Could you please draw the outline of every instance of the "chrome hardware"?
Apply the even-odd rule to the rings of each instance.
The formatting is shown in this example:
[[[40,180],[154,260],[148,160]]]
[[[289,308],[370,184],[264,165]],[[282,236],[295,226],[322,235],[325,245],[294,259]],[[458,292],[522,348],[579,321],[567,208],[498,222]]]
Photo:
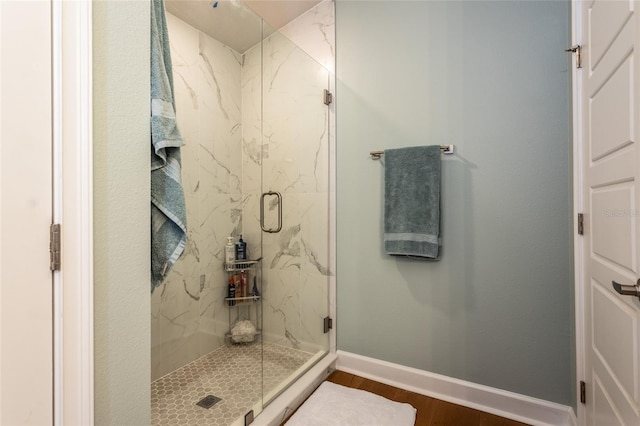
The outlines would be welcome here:
[[[623,285],[613,281],[612,282],[613,287],[618,294],[625,295],[635,296],[640,298],[640,278],[636,285]]]
[[[452,144],[448,145],[441,145],[440,148],[442,154],[446,154],[449,155],[454,154],[454,146],[455,145]],[[371,158],[376,160],[381,158],[384,154],[384,151],[371,151],[370,154]]]
[[[582,68],[581,57],[581,46],[577,44],[576,44],[567,49],[565,49],[566,52],[575,53],[576,55],[576,68]]]
[[[323,318],[323,329],[325,334],[329,332],[333,327],[333,322],[332,318],[328,317]]]
[[[269,191],[261,195],[260,204],[260,222],[261,228],[264,232],[273,233],[277,233],[281,231],[282,227],[282,196],[279,192],[275,191]],[[266,196],[273,196],[274,194],[277,198],[278,208],[278,225],[276,229],[266,229],[264,223],[264,200]]]
[[[333,101],[333,96],[331,92],[329,90],[325,89],[324,88],[324,92],[323,101],[325,105],[330,105]]]

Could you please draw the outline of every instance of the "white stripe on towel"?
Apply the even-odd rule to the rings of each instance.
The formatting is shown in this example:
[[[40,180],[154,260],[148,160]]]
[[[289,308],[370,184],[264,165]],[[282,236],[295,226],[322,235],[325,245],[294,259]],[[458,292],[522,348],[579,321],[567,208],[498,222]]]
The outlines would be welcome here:
[[[384,241],[408,241],[425,242],[429,243],[438,244],[438,236],[429,234],[407,233],[384,233]]]
[[[174,108],[171,102],[168,102],[161,99],[151,99],[151,116],[159,116],[174,119],[176,118]]]
[[[164,170],[168,177],[181,184],[181,166],[175,157],[169,157],[165,166]]]

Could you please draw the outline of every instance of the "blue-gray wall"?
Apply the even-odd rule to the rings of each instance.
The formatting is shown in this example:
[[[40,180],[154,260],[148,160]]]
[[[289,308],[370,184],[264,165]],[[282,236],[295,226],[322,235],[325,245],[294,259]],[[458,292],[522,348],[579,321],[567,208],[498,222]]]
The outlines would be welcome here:
[[[150,1],[93,1],[93,64],[94,240],[94,317],[95,425],[150,425],[150,355],[151,337],[149,284],[150,280],[150,159],[150,83]]]
[[[569,2],[554,1],[448,1],[337,1],[337,51],[338,311],[338,348],[343,350],[564,404],[573,404],[572,241],[570,163],[570,59],[564,51],[569,44]],[[443,258],[435,263],[385,256],[382,241],[383,166],[368,157],[369,151],[405,146],[455,143],[456,155],[443,158]]]

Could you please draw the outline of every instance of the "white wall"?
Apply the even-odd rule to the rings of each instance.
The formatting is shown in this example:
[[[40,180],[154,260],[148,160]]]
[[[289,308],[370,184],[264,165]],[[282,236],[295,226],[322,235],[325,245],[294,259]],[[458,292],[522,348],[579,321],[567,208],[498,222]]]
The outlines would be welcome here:
[[[509,1],[337,1],[338,238],[338,349],[568,405],[572,399],[572,232],[570,220],[570,59],[564,51],[569,43],[569,2]],[[382,249],[383,165],[367,156],[373,150],[432,144],[456,144],[456,154],[443,157],[442,172],[443,251],[440,262],[426,262],[387,256]]]
[[[141,425],[150,423],[150,309],[149,298],[150,276],[150,186],[149,181],[150,141],[149,120],[150,86],[149,81],[150,3],[142,1],[96,1],[93,5],[94,83],[93,87],[94,111],[94,193],[95,345],[95,422],[99,425]]]

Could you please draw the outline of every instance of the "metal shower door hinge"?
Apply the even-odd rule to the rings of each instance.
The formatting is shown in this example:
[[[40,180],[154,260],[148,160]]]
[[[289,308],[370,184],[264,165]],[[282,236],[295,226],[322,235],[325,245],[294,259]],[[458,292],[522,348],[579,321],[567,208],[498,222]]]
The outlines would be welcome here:
[[[577,44],[576,44],[567,49],[565,49],[566,52],[575,53],[576,55],[576,68],[580,69],[581,67],[582,69],[581,52],[581,46]]]
[[[324,92],[324,103],[325,105],[329,105],[332,103],[333,99],[332,93],[329,90],[325,89]]]
[[[327,316],[323,320],[324,332],[325,334],[329,332],[329,330],[333,328],[333,319]]]
[[[50,271],[59,271],[61,267],[61,245],[60,224],[52,224],[50,227]]]

